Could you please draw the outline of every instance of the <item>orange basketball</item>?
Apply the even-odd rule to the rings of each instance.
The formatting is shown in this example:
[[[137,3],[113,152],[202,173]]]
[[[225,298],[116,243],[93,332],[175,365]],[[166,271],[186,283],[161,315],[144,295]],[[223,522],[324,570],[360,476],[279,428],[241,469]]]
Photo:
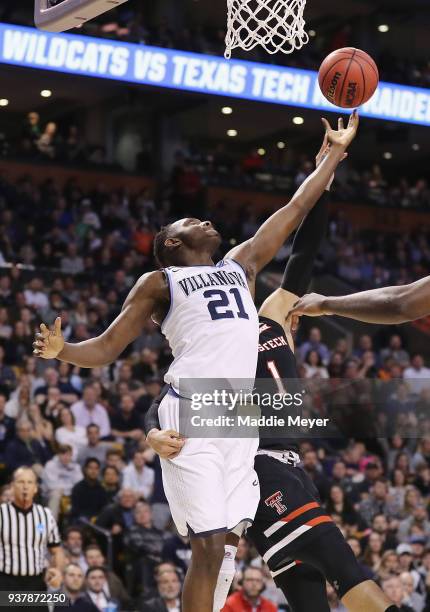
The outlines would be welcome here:
[[[344,108],[355,108],[367,102],[373,95],[378,85],[379,79],[379,73],[375,62],[367,53],[358,49],[348,47],[336,50],[326,57],[320,67],[318,77],[319,85],[323,94],[331,103]]]

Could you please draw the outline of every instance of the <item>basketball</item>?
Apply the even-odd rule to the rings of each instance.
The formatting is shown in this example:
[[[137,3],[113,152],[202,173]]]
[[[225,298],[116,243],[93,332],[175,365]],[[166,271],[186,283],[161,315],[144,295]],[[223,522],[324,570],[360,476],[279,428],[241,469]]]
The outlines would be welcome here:
[[[327,56],[320,66],[318,77],[320,89],[328,101],[335,105],[345,108],[352,108],[359,107],[370,99],[378,86],[379,74],[375,61],[365,52],[351,47],[336,50]]]

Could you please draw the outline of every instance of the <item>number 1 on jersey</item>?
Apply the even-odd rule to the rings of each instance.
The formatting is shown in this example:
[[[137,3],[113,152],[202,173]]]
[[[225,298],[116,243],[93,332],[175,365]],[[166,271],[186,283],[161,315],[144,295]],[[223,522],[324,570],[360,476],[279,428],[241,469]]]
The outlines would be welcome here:
[[[286,390],[284,386],[278,370],[276,366],[275,361],[272,360],[267,362],[267,367],[270,373],[274,379],[279,392],[285,395],[286,391]]]

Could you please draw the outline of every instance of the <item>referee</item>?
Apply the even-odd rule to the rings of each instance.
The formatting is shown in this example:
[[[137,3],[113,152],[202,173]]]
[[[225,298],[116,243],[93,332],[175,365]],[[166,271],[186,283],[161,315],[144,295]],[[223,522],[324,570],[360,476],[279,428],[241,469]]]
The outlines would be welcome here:
[[[12,484],[13,494],[13,502],[0,503],[0,591],[11,592],[24,592],[47,591],[47,585],[56,588],[60,586],[65,559],[56,522],[50,510],[33,502],[35,496],[37,492],[37,480],[35,472],[31,468],[21,467],[14,472]],[[32,606],[33,610],[47,610],[47,606],[37,607]],[[50,554],[50,567],[46,570],[48,550]]]

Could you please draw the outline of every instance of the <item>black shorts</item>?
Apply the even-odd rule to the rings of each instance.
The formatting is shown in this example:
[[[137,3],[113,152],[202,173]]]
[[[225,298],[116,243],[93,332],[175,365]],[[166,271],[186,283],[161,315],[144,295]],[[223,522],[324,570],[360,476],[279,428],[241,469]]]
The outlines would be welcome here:
[[[337,529],[332,520],[321,506],[318,491],[307,474],[301,468],[289,465],[267,455],[257,455],[255,461],[255,469],[258,475],[260,484],[260,501],[252,527],[248,529],[248,534],[253,541],[259,553],[267,564],[272,572],[288,563],[294,561],[296,551],[316,536],[328,530]]]
[[[320,499],[316,488],[307,474],[300,468],[287,464],[267,455],[257,455],[255,461],[255,469],[259,477],[261,497],[253,525],[248,529],[247,533],[268,566],[277,585],[283,590],[289,580],[284,574],[301,563],[311,566],[321,574],[321,581],[315,580],[317,595],[323,591],[324,577],[332,584],[340,597],[365,579],[352,551],[340,531],[321,505]],[[298,600],[303,599],[303,608],[296,604],[293,608],[294,612],[309,609],[304,606],[309,603],[309,593],[306,588],[307,579],[305,569],[297,573]],[[317,576],[313,570],[312,577]],[[299,580],[300,572],[304,574]]]

